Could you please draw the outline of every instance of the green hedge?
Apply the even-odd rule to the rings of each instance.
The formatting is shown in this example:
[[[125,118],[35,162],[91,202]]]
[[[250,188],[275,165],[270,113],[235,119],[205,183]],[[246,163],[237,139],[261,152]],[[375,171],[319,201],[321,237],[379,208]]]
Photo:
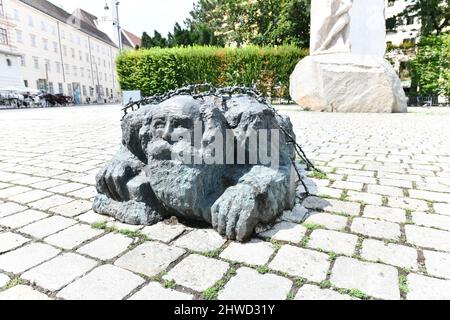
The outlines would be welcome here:
[[[124,51],[117,57],[117,69],[122,90],[141,90],[147,96],[164,93],[169,90],[178,88],[189,84],[210,83],[216,86],[252,86],[256,84],[259,90],[267,96],[289,98],[289,78],[299,60],[308,54],[307,50],[291,46],[275,47],[251,47],[241,49],[206,47],[197,47],[141,50],[135,51]]]

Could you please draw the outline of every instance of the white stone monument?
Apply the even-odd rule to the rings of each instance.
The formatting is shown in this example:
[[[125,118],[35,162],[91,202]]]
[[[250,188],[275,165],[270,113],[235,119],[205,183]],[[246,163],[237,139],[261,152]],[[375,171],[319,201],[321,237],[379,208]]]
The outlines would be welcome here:
[[[291,77],[290,91],[292,99],[302,107],[306,107],[314,111],[337,112],[407,112],[406,99],[400,80],[391,65],[384,58],[386,48],[385,9],[385,0],[312,0],[311,43],[310,51],[311,55],[300,61]]]

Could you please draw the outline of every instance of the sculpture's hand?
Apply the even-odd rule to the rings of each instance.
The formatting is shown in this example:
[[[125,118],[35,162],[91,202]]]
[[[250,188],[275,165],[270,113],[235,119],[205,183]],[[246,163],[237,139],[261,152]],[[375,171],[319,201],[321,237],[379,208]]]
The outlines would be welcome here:
[[[255,228],[259,221],[257,216],[256,199],[255,200],[256,194],[254,189],[252,186],[244,184],[238,184],[238,185],[228,188],[224,194],[215,202],[211,209],[212,217],[212,222],[213,228],[217,230],[220,234],[231,240],[244,241],[250,238]]]
[[[138,160],[130,153],[122,149],[115,157],[111,163],[110,163],[100,171],[96,178],[97,182],[97,189],[99,193],[107,195],[110,198],[117,201],[128,201],[130,198],[126,183],[139,174],[144,165],[143,163]]]

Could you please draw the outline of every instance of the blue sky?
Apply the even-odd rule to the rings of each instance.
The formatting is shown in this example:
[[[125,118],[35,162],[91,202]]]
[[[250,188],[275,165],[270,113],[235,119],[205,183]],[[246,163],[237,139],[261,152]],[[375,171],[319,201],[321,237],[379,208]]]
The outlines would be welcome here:
[[[146,31],[152,34],[155,29],[165,35],[173,29],[175,22],[181,23],[189,16],[189,12],[193,7],[194,0],[120,0],[120,18],[122,27],[141,37],[142,32]],[[107,14],[104,9],[105,4],[105,0],[49,0],[70,12],[79,7],[95,15],[100,18]],[[111,0],[108,0],[109,5]]]

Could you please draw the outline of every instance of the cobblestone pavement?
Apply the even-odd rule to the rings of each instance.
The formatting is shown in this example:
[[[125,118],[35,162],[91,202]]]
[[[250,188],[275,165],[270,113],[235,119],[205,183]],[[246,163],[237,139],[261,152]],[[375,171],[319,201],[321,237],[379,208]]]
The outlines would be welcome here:
[[[92,198],[95,194],[94,178],[99,169],[114,154],[120,140],[120,111],[118,106],[0,111],[0,299],[320,299],[450,299],[450,111],[414,111],[408,115],[324,114],[297,111],[290,106],[282,110],[291,116],[298,138],[310,156],[326,174],[309,174],[308,185],[315,197],[308,198],[292,212],[286,212],[273,229],[260,233],[251,243],[241,244],[225,241],[212,230],[197,230],[172,222],[149,227],[126,226],[90,211]]]

